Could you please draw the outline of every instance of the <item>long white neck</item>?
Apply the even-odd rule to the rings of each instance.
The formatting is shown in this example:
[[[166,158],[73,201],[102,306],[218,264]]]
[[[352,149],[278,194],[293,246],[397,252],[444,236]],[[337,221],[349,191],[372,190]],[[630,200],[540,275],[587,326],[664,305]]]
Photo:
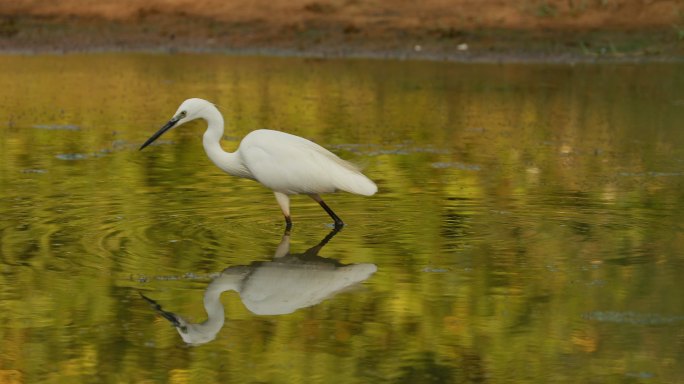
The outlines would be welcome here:
[[[222,328],[225,320],[224,308],[220,300],[220,296],[223,291],[218,289],[207,289],[204,296],[204,306],[208,316],[207,320],[201,324],[208,332],[215,334]]]
[[[232,153],[224,151],[220,145],[220,141],[224,132],[224,121],[222,115],[212,104],[203,109],[200,117],[207,121],[208,126],[203,136],[203,146],[207,155],[212,161],[217,166],[225,172],[234,176],[251,178],[251,174],[244,166],[237,152]]]
[[[203,344],[215,339],[225,322],[225,316],[224,307],[220,300],[221,294],[228,290],[237,290],[242,279],[247,271],[242,271],[242,273],[228,274],[223,274],[214,280],[207,288],[205,292],[203,301],[205,309],[207,313],[207,320],[201,323],[189,323],[185,332],[179,330],[179,333],[185,342],[196,345]]]

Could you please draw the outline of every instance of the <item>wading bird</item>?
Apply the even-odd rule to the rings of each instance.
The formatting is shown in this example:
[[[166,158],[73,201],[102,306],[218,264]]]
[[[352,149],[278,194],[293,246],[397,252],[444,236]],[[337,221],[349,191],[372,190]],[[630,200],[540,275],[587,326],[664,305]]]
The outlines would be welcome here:
[[[273,191],[286,220],[286,228],[290,228],[292,224],[289,205],[289,196],[295,194],[306,194],[319,203],[334,221],[335,228],[345,224],[322,199],[319,194],[333,192],[340,190],[367,196],[375,194],[377,190],[376,184],[360,172],[358,168],[317,144],[301,137],[278,131],[263,129],[255,130],[244,137],[236,151],[231,153],[223,150],[220,144],[224,131],[224,121],[222,115],[212,103],[202,99],[194,98],[184,101],[170,120],[141,146],[140,151],[170,129],[196,119],[203,119],[209,124],[203,136],[203,146],[208,157],[222,170],[231,175],[255,180]]]
[[[203,300],[208,319],[200,323],[190,322],[177,314],[165,310],[155,301],[140,293],[143,298],[163,317],[171,323],[185,342],[192,345],[204,344],[215,339],[225,322],[225,311],[220,299],[222,293],[230,290],[238,292],[242,302],[248,310],[257,315],[280,315],[293,313],[299,309],[314,306],[366,280],[377,271],[377,265],[368,263],[356,264],[343,264],[336,260],[317,255],[330,239],[340,230],[336,227],[317,245],[300,254],[290,254],[290,236],[288,232],[284,234],[272,260],[254,262],[249,265],[240,265],[228,267],[207,286]]]

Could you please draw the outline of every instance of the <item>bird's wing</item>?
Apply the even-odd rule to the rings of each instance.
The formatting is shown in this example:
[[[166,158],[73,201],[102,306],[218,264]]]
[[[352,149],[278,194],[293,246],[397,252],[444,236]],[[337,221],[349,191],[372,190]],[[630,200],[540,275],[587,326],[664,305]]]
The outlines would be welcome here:
[[[305,193],[324,193],[340,190],[367,195],[373,194],[377,189],[374,183],[362,174],[353,164],[341,159],[334,154],[319,145],[300,137],[277,131],[265,130],[259,130],[251,133],[245,137],[240,145],[239,152],[244,164],[258,181],[273,190],[288,194]]]
[[[373,264],[354,264],[341,267],[333,267],[329,264],[301,262],[296,264],[283,264],[268,262],[255,270],[245,282],[240,292],[241,299],[247,308],[255,314],[266,315],[275,315],[292,313],[298,309],[315,305],[350,286],[364,281],[377,271],[377,266]]]

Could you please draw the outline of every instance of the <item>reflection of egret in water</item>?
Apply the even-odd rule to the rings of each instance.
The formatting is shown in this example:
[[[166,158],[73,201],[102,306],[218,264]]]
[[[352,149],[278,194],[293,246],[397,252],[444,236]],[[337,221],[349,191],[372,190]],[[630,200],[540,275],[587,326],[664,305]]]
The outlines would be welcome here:
[[[202,344],[213,340],[224,324],[225,317],[223,305],[220,300],[221,293],[230,290],[238,292],[243,303],[250,311],[258,315],[279,315],[291,313],[299,309],[315,305],[349,287],[368,279],[378,268],[373,264],[356,264],[344,265],[335,260],[318,256],[318,252],[339,231],[336,229],[331,232],[317,245],[300,254],[289,254],[290,235],[286,231],[271,262],[255,262],[247,266],[236,266],[227,268],[207,286],[204,296],[204,306],[208,316],[207,320],[201,323],[191,323],[176,314],[165,311],[155,301],[143,296],[160,314],[174,325],[185,342],[191,344]]]

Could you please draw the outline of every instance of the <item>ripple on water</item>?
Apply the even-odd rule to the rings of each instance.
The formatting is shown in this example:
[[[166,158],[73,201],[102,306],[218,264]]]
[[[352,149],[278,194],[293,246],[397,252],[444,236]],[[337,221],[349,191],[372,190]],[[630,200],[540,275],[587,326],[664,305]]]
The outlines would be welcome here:
[[[655,313],[643,313],[627,311],[628,312],[612,311],[592,311],[581,316],[587,320],[591,320],[600,322],[617,323],[636,325],[667,325],[678,324],[684,322],[684,315],[666,315]]]
[[[418,146],[410,144],[400,144],[384,146],[361,144],[356,144],[348,143],[346,144],[340,144],[329,146],[330,149],[344,150],[358,155],[376,157],[374,156],[389,155],[405,155],[421,153],[436,154],[451,154],[450,150],[429,146]]]
[[[232,208],[218,209],[211,203],[194,204],[190,207],[179,207],[149,212],[150,207],[142,203],[140,209],[141,213],[123,214],[113,205],[111,212],[103,215],[99,222],[88,225],[88,230],[83,237],[82,242],[91,260],[91,266],[96,267],[97,260],[115,260],[120,269],[133,273],[140,273],[146,276],[155,276],[159,273],[176,275],[187,272],[188,264],[212,265],[219,261],[238,257],[240,250],[259,250],[264,237],[277,241],[282,234],[282,223],[275,207],[264,204],[263,211],[255,214],[254,209],[245,210],[236,205]]]
[[[481,171],[481,166],[474,164],[469,164],[458,162],[435,162],[431,164],[431,168],[441,169],[450,168],[463,170],[468,171]]]
[[[71,153],[63,153],[55,155],[56,159],[67,161],[73,161],[84,160],[94,158],[100,158],[119,151],[128,151],[137,150],[140,144],[129,142],[125,140],[117,139],[119,140],[114,140],[109,148],[104,148],[94,152],[84,153],[77,152]],[[161,142],[156,144],[168,143],[170,141],[157,140]]]
[[[668,172],[652,171],[647,172],[622,172],[618,173],[618,176],[627,177],[638,177],[636,178],[643,177],[674,177],[683,176],[684,172]]]
[[[26,168],[28,169],[24,169],[20,172],[27,174],[42,174],[47,173],[47,171],[46,169],[34,168]]]
[[[76,153],[67,153],[63,154],[59,154],[55,155],[56,158],[60,160],[70,161],[79,160],[83,160],[92,157],[94,157],[94,154]]]
[[[80,131],[81,127],[77,125],[69,124],[36,124],[31,127],[36,129],[51,130],[74,131]]]
[[[548,222],[554,222],[561,226],[567,227],[580,234],[590,236],[593,229],[599,228],[617,230],[642,230],[669,225],[661,219],[670,215],[672,207],[665,205],[657,207],[644,207],[640,201],[626,202],[619,204],[612,201],[601,200],[592,194],[568,191],[570,192],[543,194],[531,194],[518,196],[515,204],[526,209],[519,209],[514,212],[515,216],[529,221],[542,219]]]

